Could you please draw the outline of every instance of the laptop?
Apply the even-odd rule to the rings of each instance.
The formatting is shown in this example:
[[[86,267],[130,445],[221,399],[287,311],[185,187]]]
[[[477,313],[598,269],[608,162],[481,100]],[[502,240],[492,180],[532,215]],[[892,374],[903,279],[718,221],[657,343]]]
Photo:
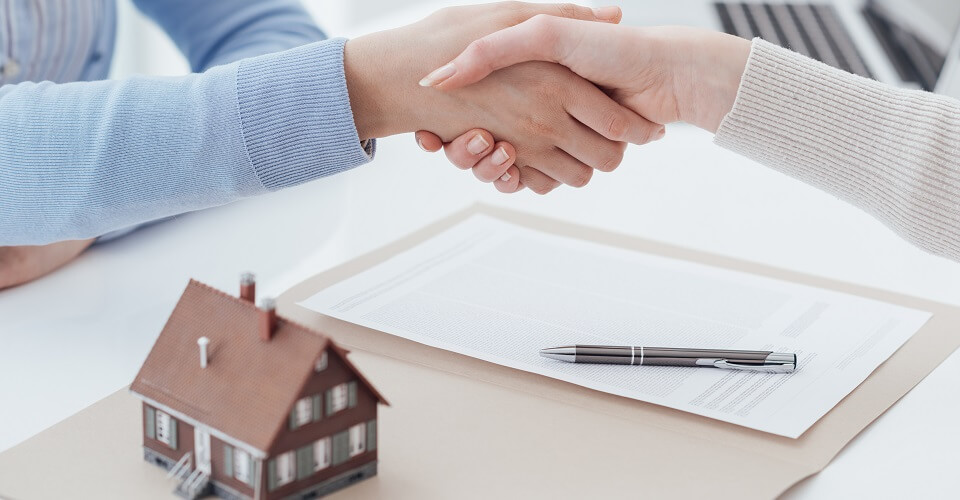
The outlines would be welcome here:
[[[711,0],[673,0],[668,3],[636,2],[635,6],[623,5],[624,24],[639,25],[680,24],[702,26],[750,39],[757,36],[852,73],[900,86],[940,92],[960,99],[960,0],[748,0],[735,2]]]

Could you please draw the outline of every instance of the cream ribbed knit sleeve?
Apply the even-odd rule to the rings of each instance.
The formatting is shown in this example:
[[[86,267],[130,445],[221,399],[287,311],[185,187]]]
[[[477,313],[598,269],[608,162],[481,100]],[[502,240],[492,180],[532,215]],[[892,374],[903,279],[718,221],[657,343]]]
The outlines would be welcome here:
[[[869,212],[909,241],[936,254],[960,261],[960,101],[926,92],[900,89],[838,70],[756,38],[733,108],[720,125],[714,142],[828,192]]]

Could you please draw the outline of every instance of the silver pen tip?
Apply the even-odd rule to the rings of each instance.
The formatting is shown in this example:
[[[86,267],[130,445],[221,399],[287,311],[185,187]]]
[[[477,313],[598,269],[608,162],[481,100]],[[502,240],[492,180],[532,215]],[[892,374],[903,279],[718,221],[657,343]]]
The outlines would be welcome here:
[[[772,365],[793,365],[795,368],[797,364],[797,357],[795,353],[782,353],[772,352],[765,360],[765,364]]]
[[[564,361],[571,362],[575,362],[576,352],[576,348],[572,346],[566,346],[564,347],[554,347],[541,349],[540,354],[542,357]]]

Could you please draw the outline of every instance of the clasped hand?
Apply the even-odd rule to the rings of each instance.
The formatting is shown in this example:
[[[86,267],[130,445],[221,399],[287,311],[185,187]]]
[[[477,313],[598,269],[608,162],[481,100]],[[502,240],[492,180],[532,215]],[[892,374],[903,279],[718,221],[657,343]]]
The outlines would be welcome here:
[[[663,137],[665,124],[684,121],[714,133],[733,105],[750,50],[750,41],[726,34],[689,27],[630,27],[618,25],[620,10],[616,7],[596,9],[591,17],[588,10],[574,6],[545,6],[547,10],[558,10],[562,13],[541,12],[503,29],[474,40],[454,58],[430,73],[420,83],[450,96],[490,81],[509,69],[529,68],[533,71],[546,68],[529,66],[531,61],[543,61],[563,66],[592,84],[577,83],[556,88],[562,101],[581,99],[579,92],[591,93],[593,83],[622,108],[616,111],[598,95],[591,104],[604,107],[600,117],[578,121],[608,139],[642,144]],[[526,165],[558,181],[577,186],[585,183],[569,182],[562,172],[554,171],[546,158],[535,155],[517,156],[520,178],[514,182],[514,169],[501,169],[507,174],[494,182],[500,191],[512,192],[527,185],[540,194],[557,186],[526,170]],[[487,144],[494,137],[485,131],[472,130],[453,142],[443,145],[450,161],[463,168],[473,167],[481,181],[502,170],[491,168],[495,153],[482,157],[474,154],[468,146],[478,136]],[[434,151],[441,147],[442,134],[420,131],[416,138],[424,149]],[[556,147],[564,151],[583,151],[573,144],[581,137],[563,134],[555,137]],[[513,141],[521,151],[529,137],[501,134],[501,129],[487,128],[497,137]],[[604,164],[592,163],[573,153],[581,162],[598,170],[608,171],[617,166],[608,155]],[[496,4],[484,7],[496,10],[533,9],[525,4]],[[543,89],[533,89],[536,96]]]
[[[527,187],[542,195],[561,184],[584,186],[595,170],[610,171],[619,165],[627,142],[641,144],[663,137],[665,124],[683,120],[713,132],[732,107],[750,49],[750,41],[720,33],[681,27],[636,28],[618,25],[621,11],[616,7],[593,9],[566,4],[503,3],[444,9],[413,25],[357,38],[346,43],[344,65],[351,106],[361,140],[414,131],[422,148],[433,152],[443,147],[450,161],[506,193]],[[92,242],[84,239],[40,247],[0,248],[0,288],[32,280],[69,261]]]
[[[619,165],[627,142],[642,144],[660,137],[664,128],[614,101],[601,89],[562,65],[545,62],[529,62],[502,69],[468,86],[439,93],[428,85],[445,77],[445,68],[423,77],[452,58],[476,40],[543,14],[598,23],[620,21],[619,8],[593,9],[570,5],[550,5],[509,2],[444,9],[413,25],[358,38],[346,43],[345,68],[357,129],[362,140],[415,130],[430,130],[432,134],[419,134],[421,146],[437,150],[441,141],[449,144],[447,150],[451,160],[461,168],[471,168],[481,181],[495,181],[500,191],[513,192],[525,186],[538,193],[546,193],[561,183],[579,187],[588,183],[594,170],[611,171]],[[390,56],[406,47],[419,47],[420,51],[402,50],[404,57]]]

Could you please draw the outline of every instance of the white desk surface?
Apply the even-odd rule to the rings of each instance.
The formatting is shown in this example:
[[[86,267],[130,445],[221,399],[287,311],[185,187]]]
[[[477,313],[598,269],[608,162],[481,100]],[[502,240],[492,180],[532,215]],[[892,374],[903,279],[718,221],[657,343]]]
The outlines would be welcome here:
[[[613,174],[598,174],[588,188],[563,188],[545,198],[529,193],[505,196],[446,163],[442,156],[422,153],[409,135],[380,141],[377,161],[346,174],[282,192],[184,216],[142,230],[119,241],[96,246],[66,268],[27,286],[0,292],[0,451],[11,447],[130,383],[190,276],[234,293],[240,271],[253,270],[259,275],[258,292],[276,294],[308,276],[341,263],[478,200],[778,266],[960,305],[960,265],[929,255],[905,243],[869,216],[819,191],[712,146],[709,134],[684,126],[672,126],[663,142],[643,148],[631,147],[622,166]],[[954,495],[960,488],[956,467],[960,454],[960,392],[954,388],[960,377],[960,353],[956,353],[849,445],[825,471],[788,492],[787,498],[938,498]]]

